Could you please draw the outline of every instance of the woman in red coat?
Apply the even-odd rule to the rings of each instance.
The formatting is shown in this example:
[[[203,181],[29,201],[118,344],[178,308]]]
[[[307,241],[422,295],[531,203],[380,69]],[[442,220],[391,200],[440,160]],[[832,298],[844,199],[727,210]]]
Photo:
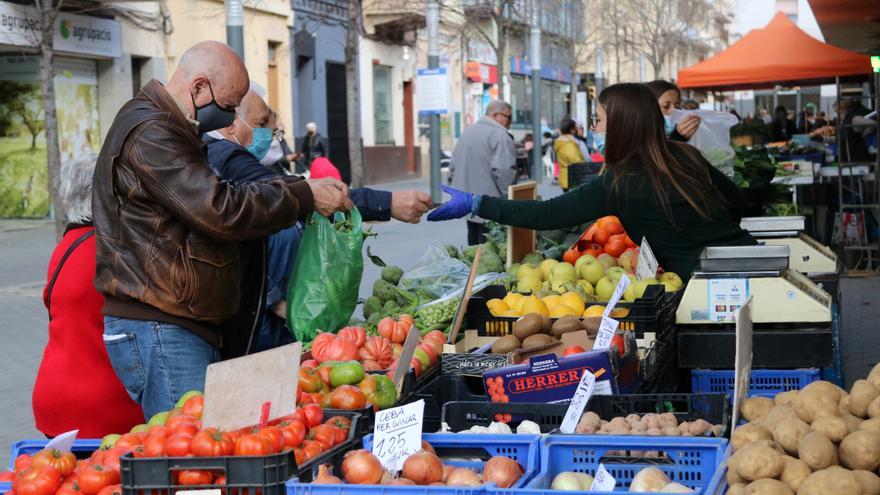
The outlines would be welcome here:
[[[111,366],[102,338],[103,332],[102,297],[94,287],[96,249],[91,222],[91,191],[96,155],[89,155],[65,164],[61,170],[60,193],[70,223],[50,259],[47,282],[43,298],[49,314],[49,337],[35,383],[32,399],[36,428],[51,438],[74,428],[79,430],[78,438],[100,438],[111,433],[126,433],[132,426],[145,422],[142,410],[128,395]]]

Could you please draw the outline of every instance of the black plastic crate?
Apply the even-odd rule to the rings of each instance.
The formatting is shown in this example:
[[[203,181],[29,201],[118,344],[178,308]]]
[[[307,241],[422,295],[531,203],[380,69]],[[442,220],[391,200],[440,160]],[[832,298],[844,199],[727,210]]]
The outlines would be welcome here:
[[[445,403],[442,408],[442,422],[446,422],[454,433],[467,430],[473,426],[488,426],[491,422],[500,420],[499,415],[511,414],[509,426],[515,431],[517,425],[525,420],[533,421],[539,425],[542,433],[548,433],[559,427],[568,409],[568,404],[558,403],[501,403],[487,402],[485,397],[482,401],[455,401]]]
[[[753,348],[752,367],[757,368],[791,369],[796,368],[827,367],[833,365],[833,337],[829,322],[816,324],[815,328],[801,328],[784,324],[765,324],[753,330]],[[735,327],[731,325],[700,326],[694,325],[679,326],[677,335],[679,366],[685,368],[733,368],[735,352]]]
[[[415,392],[414,400],[421,399],[425,401],[423,420],[423,431],[428,433],[439,432],[444,404],[454,401],[487,401],[488,397],[481,377],[475,377],[459,375],[441,375]]]
[[[587,161],[572,164],[568,166],[568,178],[569,190],[587,182],[600,173],[601,170],[604,165],[604,162],[597,162]]]
[[[654,333],[657,340],[666,341],[673,341],[675,328],[674,309],[670,313],[669,308],[676,299],[667,296],[663,285],[658,284],[648,286],[643,297],[632,303],[621,302],[616,306],[630,309],[630,313],[625,318],[617,318],[620,323],[619,328],[623,330],[635,332],[636,338],[642,338],[645,333]],[[514,317],[499,317],[491,315],[486,305],[486,301],[495,298],[503,298],[507,292],[503,287],[491,286],[480,291],[479,298],[469,300],[466,317],[466,328],[477,330],[480,336],[504,336],[512,333],[513,324],[518,319]]]
[[[675,344],[671,342],[654,341],[639,364],[642,381],[638,389],[638,393],[672,393],[678,391],[678,379],[675,350]]]

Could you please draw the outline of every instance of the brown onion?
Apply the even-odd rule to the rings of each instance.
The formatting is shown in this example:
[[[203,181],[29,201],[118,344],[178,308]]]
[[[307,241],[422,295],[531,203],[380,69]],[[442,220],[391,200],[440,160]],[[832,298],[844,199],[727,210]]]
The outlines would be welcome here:
[[[456,467],[450,471],[446,480],[446,484],[449,486],[481,486],[482,482],[479,474],[469,468],[461,467]]]
[[[385,471],[380,462],[373,454],[366,450],[362,449],[348,452],[344,457],[342,464],[342,473],[346,482],[352,484],[379,484]]]
[[[420,485],[428,485],[441,480],[443,472],[443,466],[441,460],[437,455],[425,450],[421,450],[409,456],[404,463],[402,470],[403,477],[411,480]]]
[[[487,483],[496,483],[499,488],[510,488],[523,474],[523,470],[517,462],[509,458],[501,456],[494,456],[487,461],[483,468],[483,480]]]
[[[428,442],[424,440],[421,441],[421,446],[422,450],[424,450],[434,454],[436,454],[436,452],[433,446]]]
[[[342,480],[336,476],[332,475],[332,466],[328,464],[321,464],[318,468],[318,474],[311,483],[316,484],[342,484]]]
[[[443,464],[443,470],[441,478],[441,481],[445,482],[447,479],[450,472],[454,469],[455,469],[455,466]]]

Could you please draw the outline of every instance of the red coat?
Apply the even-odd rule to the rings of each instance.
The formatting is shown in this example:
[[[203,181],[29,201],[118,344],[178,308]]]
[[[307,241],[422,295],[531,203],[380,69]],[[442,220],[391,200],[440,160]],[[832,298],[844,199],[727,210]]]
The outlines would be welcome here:
[[[32,401],[37,429],[50,437],[74,429],[79,429],[79,438],[100,438],[111,433],[126,433],[133,426],[144,422],[143,412],[139,405],[131,400],[112,368],[103,341],[103,317],[101,313],[103,299],[94,286],[96,254],[94,235],[74,249],[65,262],[56,280],[51,296],[49,337],[35,382]],[[94,227],[83,226],[68,229],[51,256],[48,268],[47,285],[63,255],[74,242]],[[44,305],[47,295],[44,289]]]

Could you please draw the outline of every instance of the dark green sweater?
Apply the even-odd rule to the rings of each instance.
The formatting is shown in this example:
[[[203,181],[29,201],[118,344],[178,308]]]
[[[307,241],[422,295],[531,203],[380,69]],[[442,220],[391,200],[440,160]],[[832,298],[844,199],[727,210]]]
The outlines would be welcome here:
[[[639,245],[643,236],[647,239],[661,266],[667,271],[673,271],[685,279],[689,279],[703,247],[727,245],[754,245],[757,241],[739,227],[745,200],[734,183],[704,160],[711,176],[711,196],[720,198],[717,205],[710,213],[711,221],[703,220],[678,192],[670,186],[668,194],[674,226],[664,210],[647,174],[635,172],[619,172],[621,177],[617,192],[611,187],[615,172],[610,171],[558,197],[545,201],[508,200],[483,196],[479,211],[480,217],[507,225],[542,230],[565,228],[588,222],[607,215],[618,215],[627,233]],[[628,167],[614,167],[624,170],[634,170]]]

